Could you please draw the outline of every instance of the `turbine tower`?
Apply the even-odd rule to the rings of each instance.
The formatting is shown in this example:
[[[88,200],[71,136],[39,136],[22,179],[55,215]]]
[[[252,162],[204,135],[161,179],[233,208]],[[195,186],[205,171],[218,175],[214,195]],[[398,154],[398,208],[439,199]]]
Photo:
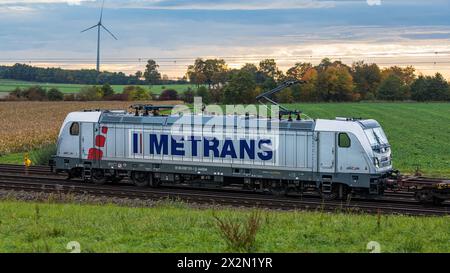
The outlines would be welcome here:
[[[103,0],[100,17],[99,22],[95,25],[80,32],[82,33],[97,27],[98,32],[97,47],[97,63],[96,67],[97,71],[100,71],[100,50],[101,32],[101,28],[102,28],[106,31],[116,40],[118,40],[115,35],[104,26],[102,22],[103,16],[103,12],[105,0]]]

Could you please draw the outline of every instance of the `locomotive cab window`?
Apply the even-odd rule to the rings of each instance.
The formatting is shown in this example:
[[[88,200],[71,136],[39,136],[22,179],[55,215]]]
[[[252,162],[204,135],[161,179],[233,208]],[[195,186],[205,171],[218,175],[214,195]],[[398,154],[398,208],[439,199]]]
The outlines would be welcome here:
[[[74,122],[74,124],[73,122],[70,128],[70,135],[74,136],[78,136],[79,134],[80,129],[79,124],[78,122]]]
[[[347,133],[339,133],[338,139],[338,143],[339,147],[344,148],[349,148],[351,145],[351,141]]]

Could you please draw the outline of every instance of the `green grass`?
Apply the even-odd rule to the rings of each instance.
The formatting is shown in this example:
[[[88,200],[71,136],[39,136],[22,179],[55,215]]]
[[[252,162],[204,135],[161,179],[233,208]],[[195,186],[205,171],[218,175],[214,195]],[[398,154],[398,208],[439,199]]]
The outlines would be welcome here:
[[[18,87],[21,88],[26,88],[35,85],[39,85],[48,89],[53,88],[58,88],[61,92],[66,93],[78,93],[82,87],[87,85],[69,84],[41,83],[35,82],[20,81],[4,79],[0,79],[0,92],[9,92],[13,90]],[[168,89],[175,89],[177,92],[182,93],[189,87],[196,89],[196,85],[184,84],[175,84],[171,85],[154,85],[150,87],[145,85],[141,86],[148,90],[150,89],[153,93],[159,95],[163,90]],[[121,93],[126,85],[113,85],[112,87],[116,93]]]
[[[427,175],[450,177],[450,103],[320,103],[318,104],[307,104],[287,105],[291,109],[300,109],[305,113],[313,118],[328,118],[333,119],[337,116],[370,118],[375,119],[381,124],[385,132],[392,147],[394,167],[399,169],[405,173],[413,173],[416,167],[419,166],[421,171]]]
[[[113,205],[91,205],[36,203],[26,203],[14,201],[1,201],[0,206],[0,252],[68,252],[65,245],[72,241],[80,242],[81,252],[224,252],[229,251],[226,243],[219,234],[211,209],[194,209],[180,203],[162,204],[152,208],[138,208],[120,207]],[[377,241],[381,246],[381,252],[450,252],[450,217],[429,217],[381,216],[378,224],[377,216],[336,213],[332,214],[317,212],[279,212],[271,211],[262,213],[262,226],[256,237],[255,252],[369,252],[366,248],[369,241]],[[251,213],[247,210],[223,209],[215,213],[220,217],[230,217],[242,220]]]
[[[0,155],[0,164],[23,164],[24,160],[24,153],[16,153],[12,154]]]
[[[32,161],[33,165],[47,165],[52,156],[56,153],[56,144],[48,144],[44,145],[38,149],[33,150],[29,153],[29,157]],[[24,158],[26,151],[21,153],[13,153],[4,155],[0,154],[0,164],[9,164],[24,165]]]

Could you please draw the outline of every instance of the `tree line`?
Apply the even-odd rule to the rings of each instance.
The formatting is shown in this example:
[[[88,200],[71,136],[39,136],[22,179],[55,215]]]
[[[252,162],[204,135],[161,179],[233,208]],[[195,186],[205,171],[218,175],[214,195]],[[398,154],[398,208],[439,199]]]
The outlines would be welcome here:
[[[18,64],[11,67],[0,67],[0,78],[35,81],[72,83],[101,85],[84,87],[78,95],[66,95],[67,99],[96,100],[100,99],[119,100],[127,100],[131,99],[142,100],[156,98],[152,94],[146,91],[147,96],[134,94],[143,94],[145,89],[136,85],[149,85],[165,83],[192,83],[197,85],[197,89],[193,90],[189,88],[179,95],[175,90],[170,90],[162,94],[163,98],[178,99],[191,103],[195,96],[202,96],[204,103],[246,104],[255,103],[255,98],[258,94],[276,87],[285,80],[304,80],[305,84],[293,86],[284,90],[276,95],[277,100],[284,103],[303,102],[340,102],[370,100],[380,100],[397,101],[404,100],[427,101],[450,101],[450,89],[449,84],[441,74],[437,73],[433,76],[417,75],[413,66],[402,67],[394,66],[381,69],[376,63],[355,62],[350,66],[338,61],[333,61],[325,57],[317,66],[307,62],[299,62],[288,69],[285,73],[279,69],[274,59],[263,60],[257,64],[248,63],[237,69],[231,69],[223,59],[205,59],[198,58],[187,70],[184,79],[178,82],[170,81],[159,72],[159,65],[153,60],[148,60],[145,71],[127,76],[121,73],[98,72],[94,70],[64,70],[57,68],[39,68]],[[12,98],[38,100],[44,97],[40,86],[36,86],[26,90],[15,89],[12,93]],[[128,85],[132,87],[127,86],[122,94],[115,94],[108,89],[115,84]],[[62,96],[55,90],[49,90],[50,97],[46,93],[46,99],[58,99]]]
[[[233,104],[240,103],[254,103],[257,95],[264,91],[270,90],[286,80],[303,80],[307,83],[288,88],[276,95],[279,102],[287,103],[307,101],[312,102],[340,102],[368,100],[387,100],[446,101],[450,100],[450,89],[449,84],[440,73],[430,76],[416,75],[415,67],[409,66],[404,68],[396,66],[381,69],[377,64],[369,64],[362,61],[356,62],[349,66],[339,61],[335,61],[325,58],[317,65],[305,62],[298,62],[284,73],[279,69],[274,59],[268,59],[261,61],[258,65],[247,63],[239,69],[229,69],[224,60],[220,59],[197,59],[194,64],[188,67],[187,76],[190,82],[198,85],[197,95],[202,96],[204,101],[209,102]]]
[[[169,88],[162,91],[160,95],[154,95],[152,92],[141,86],[132,85],[124,87],[122,93],[115,93],[110,84],[105,84],[101,86],[83,86],[78,93],[65,94],[56,88],[47,89],[38,85],[25,88],[16,88],[5,98],[2,100],[11,101],[99,101],[103,100],[110,101],[137,101],[160,100],[175,100],[182,99],[177,92],[178,91]]]
[[[154,60],[149,60],[147,64],[144,72],[138,70],[135,74],[127,75],[121,72],[111,72],[105,71],[101,72],[91,69],[69,70],[58,68],[44,68],[36,67],[24,64],[16,64],[12,66],[0,66],[0,78],[7,79],[27,81],[47,83],[83,84],[90,85],[102,85],[106,83],[113,85],[140,85],[173,84],[177,83],[180,84],[187,83],[187,81],[182,79],[178,80],[170,80],[167,75],[162,75],[157,70],[158,66]]]

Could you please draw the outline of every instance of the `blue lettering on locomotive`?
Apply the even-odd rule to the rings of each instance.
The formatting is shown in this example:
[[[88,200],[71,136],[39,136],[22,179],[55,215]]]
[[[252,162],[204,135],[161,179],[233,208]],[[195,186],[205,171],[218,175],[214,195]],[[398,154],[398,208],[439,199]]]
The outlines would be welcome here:
[[[208,158],[211,154],[216,158],[225,158],[229,157],[235,159],[239,158],[242,159],[248,158],[254,160],[257,155],[260,160],[267,161],[273,159],[272,141],[269,139],[260,139],[257,146],[259,151],[256,153],[256,140],[252,139],[248,140],[244,139],[239,139],[239,155],[237,154],[235,144],[231,139],[224,140],[222,148],[220,146],[220,141],[216,138],[204,138],[193,136],[189,136],[186,141],[191,142],[191,156],[195,157],[198,156],[198,143],[203,141],[203,156]],[[157,155],[169,155],[169,135],[161,134],[161,135],[151,134],[149,136],[149,151],[151,155],[159,154]],[[185,138],[180,136],[170,136],[170,154],[176,156],[186,156],[185,143]],[[132,141],[133,151],[136,155],[142,149],[139,137],[141,134],[133,133]]]
[[[208,139],[209,138],[204,138],[204,157],[209,157],[210,153],[210,151],[214,151],[213,152],[214,157],[219,157],[219,150],[218,148],[219,144],[219,140],[216,139],[218,138]]]
[[[229,140],[225,140],[224,143],[221,154],[220,155],[221,158],[226,158],[226,156],[231,156],[231,158],[236,159],[237,157],[233,143],[233,141],[228,139]]]
[[[183,137],[179,137],[182,142],[178,142],[176,138],[174,137],[172,137],[171,140],[171,154],[177,156],[185,156],[184,143],[184,139]]]
[[[160,141],[158,144],[158,136],[154,134],[150,134],[150,154],[155,154],[155,152],[160,155],[162,151],[163,155],[168,155],[168,135],[160,135]]]
[[[240,142],[240,158],[244,160],[245,156],[244,154],[246,153],[248,157],[252,160],[256,159],[255,158],[255,140],[250,140],[250,146],[245,139],[241,139]]]

